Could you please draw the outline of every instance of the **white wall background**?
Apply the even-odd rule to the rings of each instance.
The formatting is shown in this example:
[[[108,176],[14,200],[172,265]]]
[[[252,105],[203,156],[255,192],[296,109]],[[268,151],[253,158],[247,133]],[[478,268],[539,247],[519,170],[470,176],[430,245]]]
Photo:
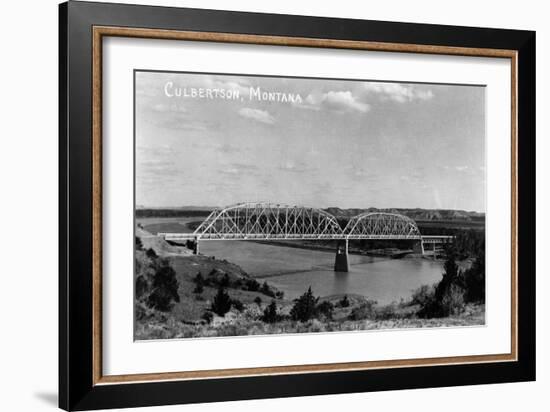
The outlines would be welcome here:
[[[57,403],[57,40],[57,0],[28,0],[23,2],[3,2],[0,15],[1,53],[0,74],[0,198],[1,234],[0,239],[0,343],[0,411],[33,411],[53,410]],[[526,409],[532,411],[547,410],[549,403],[545,391],[550,385],[550,359],[548,349],[550,334],[550,302],[544,298],[550,284],[543,257],[550,244],[541,234],[550,230],[550,223],[541,216],[550,206],[550,199],[545,178],[550,175],[550,162],[545,160],[550,154],[548,109],[549,111],[550,29],[545,2],[534,0],[513,1],[507,0],[445,2],[434,0],[388,0],[379,2],[282,0],[262,2],[252,0],[160,1],[149,0],[149,4],[354,18],[460,25],[529,29],[537,31],[537,172],[538,248],[537,274],[538,382],[528,383],[388,392],[166,407],[161,410],[196,411],[216,411],[345,410],[470,411],[486,409],[504,411]],[[38,231],[40,238],[29,238],[29,231]]]

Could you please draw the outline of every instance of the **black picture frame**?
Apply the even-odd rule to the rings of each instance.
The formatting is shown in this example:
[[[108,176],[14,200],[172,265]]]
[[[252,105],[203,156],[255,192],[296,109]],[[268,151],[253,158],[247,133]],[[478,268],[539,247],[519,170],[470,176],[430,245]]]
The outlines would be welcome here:
[[[59,6],[59,377],[59,406],[66,410],[82,410],[316,395],[417,388],[527,381],[535,380],[535,32],[512,30],[297,16],[70,1]],[[518,244],[517,317],[517,361],[326,372],[289,374],[99,385],[94,383],[92,263],[93,255],[92,202],[93,198],[92,173],[92,39],[94,26],[105,26],[311,38],[441,46],[513,50],[517,52],[517,101],[518,159],[517,240]]]

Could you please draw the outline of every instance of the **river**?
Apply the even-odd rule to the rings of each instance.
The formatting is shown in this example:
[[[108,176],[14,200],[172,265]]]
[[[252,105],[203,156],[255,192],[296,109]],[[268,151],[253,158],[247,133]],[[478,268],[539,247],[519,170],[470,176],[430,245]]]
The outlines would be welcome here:
[[[418,258],[391,259],[356,255],[349,255],[350,273],[335,273],[333,269],[335,252],[329,252],[263,244],[250,241],[232,241],[200,241],[200,253],[237,264],[254,277],[262,278],[284,292],[287,299],[293,299],[304,293],[310,285],[315,295],[324,296],[339,294],[359,294],[384,304],[409,298],[414,290],[425,284],[433,284],[441,279],[443,271],[442,262]],[[183,218],[142,218],[137,220],[152,232],[191,232],[187,224],[202,219],[197,217]]]
[[[334,273],[333,268],[335,253],[264,244],[248,241],[201,241],[199,250],[202,254],[226,260],[239,265],[250,274],[258,278],[262,278],[285,293],[285,298],[293,299],[301,295],[310,285],[315,295],[324,296],[339,294],[359,294],[384,304],[409,298],[414,290],[424,284],[433,284],[441,279],[443,270],[442,263],[420,258],[391,259],[356,255],[349,255],[350,273]]]

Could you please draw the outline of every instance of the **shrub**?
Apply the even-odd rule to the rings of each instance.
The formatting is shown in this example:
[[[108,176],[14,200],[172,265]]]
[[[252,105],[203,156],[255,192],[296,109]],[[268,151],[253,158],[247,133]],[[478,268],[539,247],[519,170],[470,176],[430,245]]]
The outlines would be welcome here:
[[[465,298],[467,302],[474,302],[485,303],[485,255],[484,248],[481,248],[471,268],[466,271],[464,275],[466,294]]]
[[[464,298],[465,294],[465,290],[457,284],[451,284],[448,288],[444,294],[441,302],[442,312],[443,316],[458,315],[464,310],[465,302]]]
[[[219,287],[216,295],[214,298],[212,305],[212,311],[219,315],[219,316],[223,316],[230,310],[232,301],[230,297],[224,289],[223,287]]]
[[[273,298],[275,297],[275,293],[274,292],[265,280],[260,289],[260,292],[263,294]]]
[[[211,323],[213,319],[213,315],[212,312],[208,311],[205,311],[202,316],[201,318],[209,324]]]
[[[254,300],[254,301],[259,307],[262,303],[262,301],[261,297],[257,296]]]
[[[236,299],[232,299],[231,302],[231,306],[238,311],[241,312],[244,310],[244,305],[240,300]]]
[[[247,279],[245,285],[246,290],[251,291],[258,291],[260,288],[260,284],[254,279]]]
[[[423,289],[421,287],[413,297],[413,301],[418,301],[421,307],[417,314],[420,317],[426,318],[439,317],[445,317],[451,315],[455,315],[463,311],[465,302],[466,283],[464,275],[459,269],[455,261],[456,253],[452,246],[448,246],[446,252],[447,258],[444,265],[445,272],[440,282],[433,289],[433,293],[428,289]]]
[[[338,306],[345,308],[350,306],[350,302],[346,294],[338,303]]]
[[[168,265],[162,265],[156,272],[153,278],[153,290],[148,299],[148,305],[151,307],[164,312],[171,310],[174,301],[179,302],[180,300],[178,292],[178,283],[174,269]]]
[[[204,284],[205,282],[203,277],[200,271],[199,271],[197,275],[195,276],[194,281],[195,285],[196,285],[193,291],[193,293],[199,294],[203,292],[204,290]]]
[[[393,320],[399,318],[404,318],[403,314],[399,313],[399,304],[395,302],[384,306],[383,307],[375,308],[375,320]]]
[[[317,303],[319,298],[314,297],[310,286],[307,291],[297,299],[295,299],[295,303],[290,312],[290,315],[293,320],[298,321],[304,322],[315,316],[317,312]]]
[[[136,236],[135,237],[135,250],[142,250],[143,248],[143,244],[140,238]]]
[[[146,279],[143,275],[141,275],[137,277],[135,286],[135,290],[136,298],[141,298],[146,293],[149,288],[149,285]]]
[[[276,304],[274,300],[272,300],[270,304],[265,308],[263,314],[261,318],[262,321],[268,323],[273,323],[277,322],[281,320],[281,316],[277,313],[277,308]]]
[[[158,257],[158,256],[155,251],[151,248],[148,248],[146,252],[146,256],[151,259],[154,259]]]
[[[327,301],[324,301],[317,305],[317,306],[316,310],[318,314],[323,316],[327,319],[332,319],[333,309],[334,311],[334,306],[331,302]]]
[[[226,273],[225,273],[222,278],[220,282],[220,286],[226,288],[230,286],[230,282],[229,275]]]
[[[419,305],[422,307],[426,306],[428,303],[434,299],[435,289],[433,285],[431,286],[427,285],[423,285],[415,290],[412,295],[411,304],[415,305]]]
[[[368,300],[360,305],[360,306],[353,309],[348,318],[348,319],[353,320],[375,319],[376,314],[375,309],[376,301]]]

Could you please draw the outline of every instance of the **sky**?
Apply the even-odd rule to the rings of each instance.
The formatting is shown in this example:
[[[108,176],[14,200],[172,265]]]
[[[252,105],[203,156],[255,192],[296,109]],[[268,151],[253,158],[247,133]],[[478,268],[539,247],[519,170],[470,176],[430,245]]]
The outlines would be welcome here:
[[[141,207],[224,206],[244,202],[269,202],[312,207],[456,209],[485,212],[485,88],[480,86],[420,84],[347,80],[151,72],[135,71],[135,130],[136,206]]]

